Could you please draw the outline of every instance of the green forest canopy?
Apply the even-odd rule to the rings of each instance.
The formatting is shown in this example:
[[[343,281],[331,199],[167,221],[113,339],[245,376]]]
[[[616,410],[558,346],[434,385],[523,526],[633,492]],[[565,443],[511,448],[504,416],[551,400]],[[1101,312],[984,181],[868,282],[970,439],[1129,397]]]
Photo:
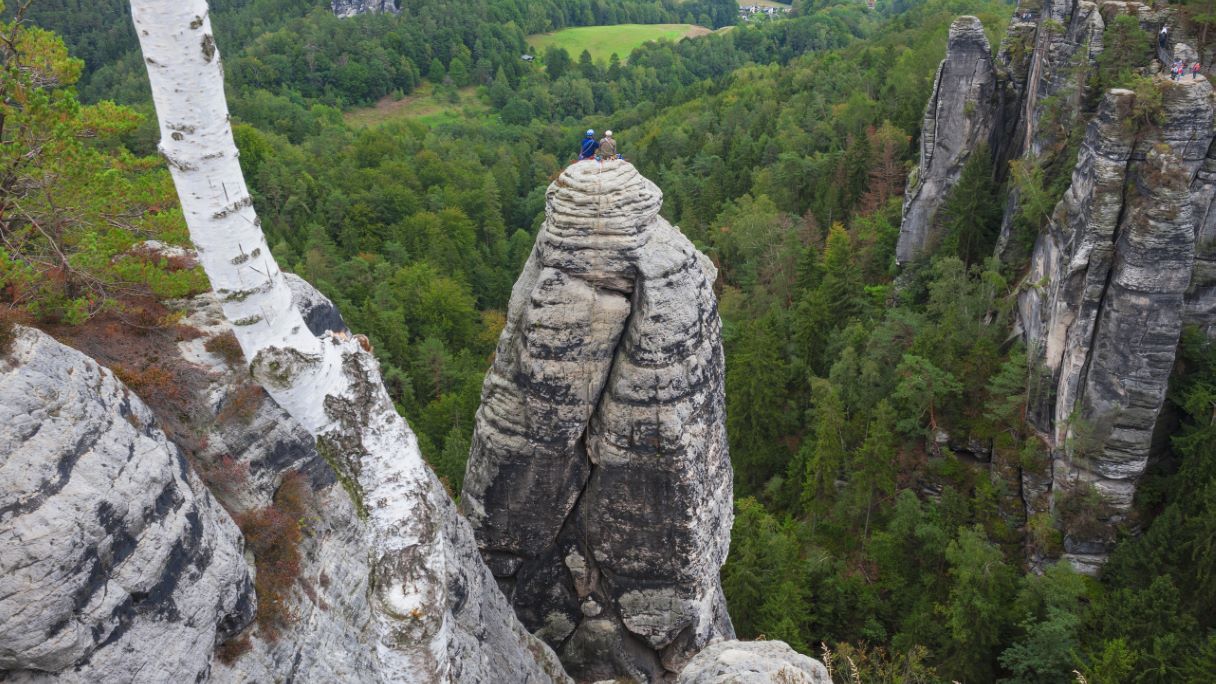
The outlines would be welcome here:
[[[1199,336],[1187,335],[1185,367],[1169,398],[1182,426],[1138,501],[1144,532],[1121,542],[1100,582],[1080,577],[1059,564],[1040,574],[1025,572],[1026,546],[1051,554],[1061,543],[1051,519],[1018,521],[1002,481],[926,438],[936,430],[983,440],[1031,468],[1044,461],[1022,420],[1027,370],[1024,351],[1006,344],[1013,274],[983,257],[984,223],[964,222],[934,257],[906,272],[900,297],[892,297],[899,205],[925,102],[952,18],[977,14],[995,38],[1013,7],[983,0],[908,2],[801,2],[790,18],[759,22],[693,40],[646,43],[614,60],[564,53],[534,65],[520,60],[527,35],[571,26],[634,23],[733,24],[735,2],[474,0],[409,2],[404,15],[335,19],[320,0],[216,0],[212,15],[225,61],[241,159],[275,256],[337,301],[351,327],[371,337],[393,398],[416,431],[430,464],[458,493],[482,380],[504,320],[507,297],[542,219],[545,186],[572,157],[581,128],[614,128],[625,155],[666,192],[665,214],[717,263],[727,359],[728,425],[736,477],[737,521],[723,582],[739,636],[783,639],[805,653],[851,658],[865,681],[1073,681],[1075,668],[1091,682],[1216,680],[1216,547],[1216,432],[1209,409],[1216,392],[1216,350]],[[154,156],[156,135],[134,35],[113,18],[126,12],[124,1],[38,0],[32,22],[57,32],[81,61],[70,60],[52,34],[4,26],[28,61],[48,59],[59,78],[35,81],[14,54],[5,55],[5,87],[28,94],[6,111],[4,162],[21,182],[6,186],[5,245],[0,250],[0,303],[41,325],[80,325],[98,311],[129,306],[131,291],[160,299],[205,288],[197,268],[143,259],[129,250],[141,238],[186,241],[167,176]],[[343,110],[423,85],[438,100],[472,90],[486,114],[424,123],[406,118],[356,130],[343,121]],[[963,174],[969,212],[989,215],[1004,193],[982,173]],[[53,144],[40,146],[31,131],[51,131]],[[38,197],[21,194],[30,182],[47,190]]]

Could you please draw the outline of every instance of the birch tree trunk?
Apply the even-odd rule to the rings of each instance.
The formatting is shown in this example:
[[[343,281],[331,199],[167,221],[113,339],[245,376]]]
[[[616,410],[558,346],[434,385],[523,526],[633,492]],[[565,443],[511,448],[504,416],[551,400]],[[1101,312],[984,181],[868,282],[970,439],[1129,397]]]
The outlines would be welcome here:
[[[162,137],[160,149],[169,164],[193,243],[254,374],[276,401],[316,437],[318,449],[336,470],[366,521],[366,544],[373,569],[369,584],[371,615],[352,617],[371,631],[380,669],[368,681],[568,681],[551,650],[522,629],[478,554],[472,531],[421,457],[414,434],[392,406],[373,356],[346,335],[313,336],[293,305],[291,293],[268,248],[240,168],[226,104],[219,53],[211,31],[206,0],[131,0],[132,13],[150,80]]]

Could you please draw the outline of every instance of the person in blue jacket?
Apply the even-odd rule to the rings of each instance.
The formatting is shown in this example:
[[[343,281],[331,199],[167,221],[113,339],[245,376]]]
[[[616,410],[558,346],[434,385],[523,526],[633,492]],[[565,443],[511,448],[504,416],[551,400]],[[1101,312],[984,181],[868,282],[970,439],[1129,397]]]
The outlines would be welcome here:
[[[599,142],[595,140],[595,131],[589,129],[586,134],[582,142],[579,157],[579,161],[593,159],[599,147]]]

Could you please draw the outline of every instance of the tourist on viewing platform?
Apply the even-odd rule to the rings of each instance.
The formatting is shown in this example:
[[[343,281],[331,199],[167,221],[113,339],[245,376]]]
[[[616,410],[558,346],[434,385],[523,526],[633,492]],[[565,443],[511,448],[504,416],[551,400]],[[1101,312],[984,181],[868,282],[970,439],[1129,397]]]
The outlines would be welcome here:
[[[595,140],[595,133],[593,129],[588,129],[581,144],[579,157],[579,161],[588,160],[594,158],[599,147],[600,143]]]
[[[1191,66],[1193,80],[1197,79],[1199,73],[1201,69],[1201,64],[1197,61]]]

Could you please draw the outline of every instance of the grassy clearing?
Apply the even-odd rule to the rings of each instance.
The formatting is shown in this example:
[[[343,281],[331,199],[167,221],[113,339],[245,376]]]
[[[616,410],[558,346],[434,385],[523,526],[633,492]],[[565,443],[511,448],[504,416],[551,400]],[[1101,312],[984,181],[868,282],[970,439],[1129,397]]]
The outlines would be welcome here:
[[[480,115],[489,109],[476,96],[476,90],[473,86],[458,90],[459,102],[452,103],[446,95],[436,95],[432,84],[423,82],[412,94],[400,99],[394,99],[391,95],[383,98],[373,106],[351,110],[343,116],[347,124],[356,128],[376,126],[393,121],[412,119],[428,125],[434,125],[458,120],[463,117]]]
[[[563,48],[576,60],[584,49],[588,50],[595,61],[607,60],[614,51],[624,60],[636,48],[649,41],[666,39],[676,41],[684,37],[696,37],[708,34],[710,30],[704,27],[690,24],[624,24],[609,26],[574,27],[551,33],[533,35],[526,38],[532,50],[539,54],[552,45]]]

